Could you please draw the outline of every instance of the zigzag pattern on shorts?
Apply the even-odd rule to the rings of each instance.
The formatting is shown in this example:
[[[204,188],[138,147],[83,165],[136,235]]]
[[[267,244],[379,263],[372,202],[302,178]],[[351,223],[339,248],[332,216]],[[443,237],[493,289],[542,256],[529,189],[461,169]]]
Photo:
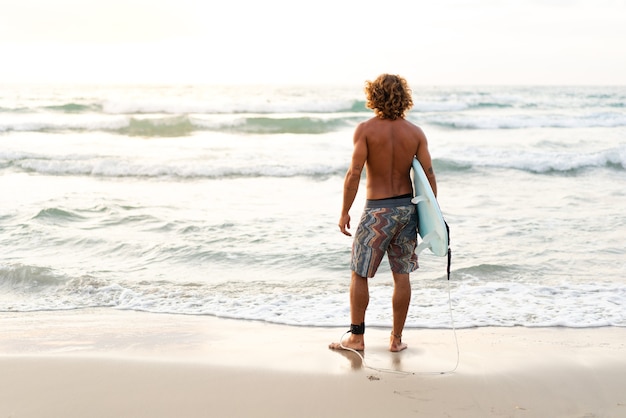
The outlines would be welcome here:
[[[403,273],[409,273],[418,268],[417,257],[414,253],[416,242],[416,228],[415,205],[390,208],[365,208],[353,244],[351,268],[359,275],[365,277],[374,277],[385,253],[387,251],[392,271]]]

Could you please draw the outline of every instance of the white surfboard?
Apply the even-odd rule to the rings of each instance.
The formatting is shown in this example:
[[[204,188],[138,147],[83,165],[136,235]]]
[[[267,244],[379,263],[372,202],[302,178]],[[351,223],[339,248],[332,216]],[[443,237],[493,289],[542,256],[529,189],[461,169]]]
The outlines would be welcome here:
[[[435,196],[424,171],[418,160],[414,157],[412,167],[412,173],[415,195],[411,202],[417,204],[418,220],[418,233],[422,240],[416,249],[418,254],[426,248],[430,249],[436,256],[444,256],[448,255],[449,240],[447,227]]]

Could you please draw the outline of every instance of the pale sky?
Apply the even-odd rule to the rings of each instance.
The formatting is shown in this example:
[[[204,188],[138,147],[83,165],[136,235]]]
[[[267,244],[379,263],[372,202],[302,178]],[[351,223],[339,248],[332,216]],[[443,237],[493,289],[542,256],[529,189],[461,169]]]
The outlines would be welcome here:
[[[254,83],[359,84],[384,72],[403,75],[413,85],[527,84],[626,84],[626,0],[378,0],[219,0],[0,0],[0,83],[26,82],[157,83],[202,83],[215,84]]]

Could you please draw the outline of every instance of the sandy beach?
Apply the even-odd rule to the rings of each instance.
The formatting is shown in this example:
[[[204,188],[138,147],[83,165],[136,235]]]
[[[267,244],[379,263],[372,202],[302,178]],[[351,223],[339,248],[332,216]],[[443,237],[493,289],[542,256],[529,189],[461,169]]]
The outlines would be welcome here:
[[[351,353],[328,350],[328,343],[339,339],[344,329],[295,327],[208,317],[97,310],[2,314],[3,330],[0,339],[0,418],[41,417],[328,417],[332,416],[519,417],[626,417],[626,328],[571,329],[549,328],[476,328],[457,331],[460,357],[458,369],[446,374],[456,366],[456,347],[453,330],[406,330],[404,338],[410,349],[396,354],[387,352],[388,329],[367,329],[365,368],[360,358]]]

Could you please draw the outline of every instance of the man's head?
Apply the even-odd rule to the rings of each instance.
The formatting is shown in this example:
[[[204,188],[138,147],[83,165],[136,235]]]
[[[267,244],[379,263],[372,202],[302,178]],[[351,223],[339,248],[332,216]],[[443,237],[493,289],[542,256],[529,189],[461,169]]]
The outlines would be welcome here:
[[[366,81],[365,86],[365,92],[367,100],[366,106],[374,111],[379,118],[393,120],[400,118],[404,118],[406,111],[412,107],[412,93],[405,79],[397,75],[382,74],[373,81]]]

